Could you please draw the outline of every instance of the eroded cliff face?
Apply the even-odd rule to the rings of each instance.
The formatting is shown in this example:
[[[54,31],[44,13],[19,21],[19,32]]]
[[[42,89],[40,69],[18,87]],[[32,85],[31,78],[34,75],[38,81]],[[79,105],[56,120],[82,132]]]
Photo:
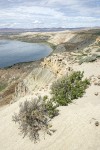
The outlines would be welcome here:
[[[70,54],[66,53],[60,54],[61,53],[57,54],[54,54],[51,56],[47,58],[46,57],[42,63],[41,61],[41,66],[44,68],[48,68],[49,69],[58,77],[62,76],[62,75],[66,74],[66,71],[67,73],[69,69],[70,71],[69,63],[68,62]]]
[[[56,80],[60,77],[71,72],[72,70],[72,66],[71,68],[70,63],[73,63],[73,59],[72,59],[69,64],[70,57],[71,55],[67,53],[63,53],[59,54],[53,54],[53,55],[43,59],[45,60],[41,62],[39,67],[36,68],[31,71],[29,75],[26,75],[28,76],[16,86],[14,95],[13,96],[13,100],[16,101],[21,97],[23,97],[28,94],[31,95],[38,94],[42,92],[42,93],[46,94],[46,90],[48,92],[50,89],[50,85]]]
[[[100,37],[99,35],[96,39],[96,42],[99,43],[100,41]]]
[[[35,61],[37,62],[25,63],[17,64],[13,66],[7,68],[1,69],[0,70],[0,106],[3,106],[10,103],[11,102],[13,98],[13,94],[15,93],[15,89],[20,83],[21,82],[23,81],[32,70],[38,66],[39,66],[40,62],[41,61]]]

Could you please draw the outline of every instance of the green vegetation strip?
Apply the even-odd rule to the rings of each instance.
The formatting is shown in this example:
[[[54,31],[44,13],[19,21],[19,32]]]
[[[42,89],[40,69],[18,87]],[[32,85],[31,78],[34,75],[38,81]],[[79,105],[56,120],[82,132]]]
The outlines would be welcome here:
[[[54,102],[56,102],[60,105],[64,105],[62,106],[69,105],[67,104],[72,102],[72,100],[77,99],[80,97],[82,97],[85,92],[85,90],[88,86],[90,83],[88,79],[84,79],[83,81],[83,72],[77,71],[79,72],[74,72],[69,76],[64,76],[63,78],[59,79],[55,82],[53,84],[51,88],[52,93],[53,97],[54,98],[52,98]]]
[[[4,90],[5,89],[7,85],[4,83],[0,83],[0,92]]]

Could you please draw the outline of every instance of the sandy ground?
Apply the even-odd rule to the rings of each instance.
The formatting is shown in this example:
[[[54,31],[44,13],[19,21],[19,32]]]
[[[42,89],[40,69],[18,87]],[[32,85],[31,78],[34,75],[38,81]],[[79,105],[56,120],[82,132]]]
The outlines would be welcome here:
[[[18,125],[13,122],[12,120],[12,116],[14,112],[18,112],[18,106],[20,102],[30,98],[33,96],[29,95],[10,105],[0,108],[0,150],[100,150],[100,125],[99,126],[95,126],[95,122],[97,121],[100,123],[100,86],[95,85],[92,83],[90,87],[87,90],[85,95],[77,100],[73,101],[73,103],[65,107],[59,107],[60,113],[59,115],[52,120],[53,129],[57,130],[56,131],[52,136],[46,135],[45,138],[41,138],[40,142],[36,143],[32,142],[26,137],[27,138],[22,138],[22,137],[19,133]],[[73,66],[74,70],[80,70],[85,72],[85,77],[89,77],[93,75],[97,77],[100,73],[100,61],[96,62],[87,64],[85,63],[80,66],[76,64],[76,65]],[[97,92],[99,93],[96,97],[95,93]]]

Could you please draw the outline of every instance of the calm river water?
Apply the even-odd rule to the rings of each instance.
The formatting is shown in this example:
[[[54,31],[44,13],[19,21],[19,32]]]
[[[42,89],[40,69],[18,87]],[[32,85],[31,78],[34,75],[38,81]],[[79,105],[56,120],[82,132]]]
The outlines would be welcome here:
[[[29,43],[17,41],[7,40],[0,40],[0,68],[10,66],[14,64],[22,62],[26,62],[38,60],[47,56],[52,52],[52,48],[51,48],[48,46],[44,44],[36,43]]]

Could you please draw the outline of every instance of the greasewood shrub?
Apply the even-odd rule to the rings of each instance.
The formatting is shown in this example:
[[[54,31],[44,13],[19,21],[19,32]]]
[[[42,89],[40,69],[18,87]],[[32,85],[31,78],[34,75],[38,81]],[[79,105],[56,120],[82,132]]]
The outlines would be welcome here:
[[[74,72],[68,76],[67,75],[59,79],[55,82],[52,84],[51,89],[51,93],[53,96],[52,98],[54,102],[56,102],[60,105],[68,105],[68,103],[71,103],[73,99],[78,99],[76,98],[82,97],[85,92],[85,90],[88,86],[90,83],[88,79],[84,79],[83,81],[83,73],[85,72],[76,71],[78,72]]]
[[[25,101],[25,102],[20,104],[19,114],[18,112],[18,114],[14,114],[13,119],[14,122],[17,123],[15,122],[19,123],[21,133],[25,136],[28,135],[31,140],[34,140],[34,142],[38,142],[36,141],[39,140],[39,131],[43,131],[41,132],[46,133],[50,135],[51,135],[52,129],[51,131],[49,123],[50,119],[51,118],[57,115],[58,114],[58,110],[56,110],[56,106],[53,105],[52,102],[46,102],[41,98],[43,97],[37,97],[39,98],[29,101]]]
[[[52,118],[58,115],[58,111],[59,112],[57,108],[59,106],[53,102],[52,99],[48,100],[49,99],[45,99],[44,102],[46,111],[47,111],[50,118]]]

